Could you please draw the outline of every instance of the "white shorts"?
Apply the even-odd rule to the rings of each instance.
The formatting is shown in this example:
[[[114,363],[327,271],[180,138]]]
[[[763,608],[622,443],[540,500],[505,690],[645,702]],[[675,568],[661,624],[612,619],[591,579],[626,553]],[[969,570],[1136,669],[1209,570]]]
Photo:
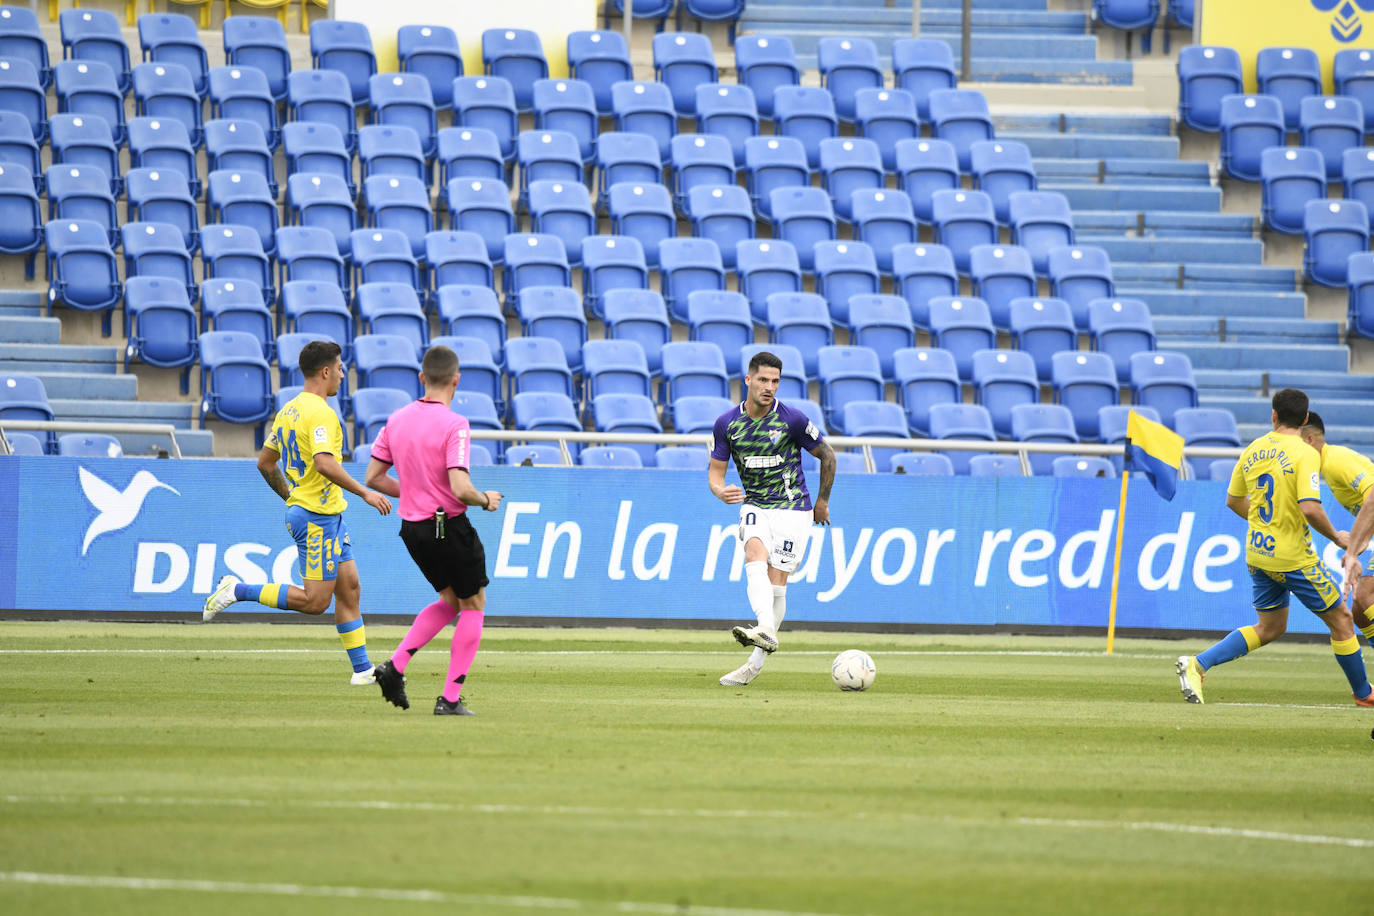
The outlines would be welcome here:
[[[814,521],[812,510],[772,509],[761,508],[742,503],[740,513],[739,537],[742,544],[753,538],[759,538],[768,553],[768,565],[789,573],[794,572],[798,568],[806,547]]]

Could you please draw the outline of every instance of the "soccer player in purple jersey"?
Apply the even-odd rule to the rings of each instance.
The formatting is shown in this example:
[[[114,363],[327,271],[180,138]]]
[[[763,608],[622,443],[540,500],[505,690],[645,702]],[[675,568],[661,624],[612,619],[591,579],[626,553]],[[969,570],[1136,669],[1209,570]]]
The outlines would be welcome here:
[[[726,504],[740,506],[739,538],[744,543],[746,591],[757,624],[732,628],[734,638],[753,650],[747,663],[719,679],[723,686],[746,686],[760,674],[766,657],[778,648],[777,634],[785,613],[787,576],[798,568],[813,523],[829,525],[828,503],[836,469],[835,453],[804,414],[776,400],[783,365],[777,356],[764,350],[752,357],[746,373],[746,400],[715,420],[708,476],[710,492]],[[802,469],[800,455],[803,447],[821,462],[818,495],[813,506]],[[728,460],[733,457],[743,487],[724,484]]]

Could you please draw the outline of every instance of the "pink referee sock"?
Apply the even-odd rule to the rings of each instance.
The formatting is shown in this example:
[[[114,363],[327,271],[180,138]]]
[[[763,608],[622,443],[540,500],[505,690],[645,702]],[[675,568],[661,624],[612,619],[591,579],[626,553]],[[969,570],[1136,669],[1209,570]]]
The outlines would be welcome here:
[[[449,668],[443,696],[445,700],[451,703],[457,701],[480,642],[484,620],[484,612],[466,608],[460,613],[453,637]]]
[[[437,600],[420,611],[392,657],[391,661],[397,671],[403,673],[414,653],[424,646],[459,613],[442,600]]]

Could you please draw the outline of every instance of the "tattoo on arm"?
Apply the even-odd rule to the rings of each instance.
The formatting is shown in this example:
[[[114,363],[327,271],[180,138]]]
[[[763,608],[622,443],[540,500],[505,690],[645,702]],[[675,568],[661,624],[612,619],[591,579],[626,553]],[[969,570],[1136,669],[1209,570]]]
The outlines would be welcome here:
[[[828,502],[834,480],[836,468],[836,460],[834,450],[824,441],[820,441],[812,453],[820,462],[820,477],[817,500]]]
[[[290,490],[287,482],[279,466],[273,465],[269,471],[263,471],[263,477],[271,488],[285,501],[289,498]]]

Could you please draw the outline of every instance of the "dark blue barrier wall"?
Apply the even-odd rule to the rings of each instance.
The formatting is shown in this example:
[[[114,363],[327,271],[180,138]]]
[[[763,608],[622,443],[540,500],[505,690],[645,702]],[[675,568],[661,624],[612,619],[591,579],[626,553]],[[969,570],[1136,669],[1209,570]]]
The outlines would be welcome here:
[[[989,479],[840,475],[832,499],[832,527],[817,528],[789,593],[789,621],[925,624],[1106,626],[1119,481],[1091,479]],[[0,608],[26,610],[197,611],[218,577],[231,571],[250,582],[299,578],[280,503],[249,461],[84,460],[51,458],[0,458]],[[474,481],[507,494],[500,513],[472,513],[488,552],[489,612],[504,616],[739,620],[748,616],[734,530],[739,511],[711,498],[702,472],[480,467]],[[1250,584],[1243,560],[1244,524],[1225,509],[1222,483],[1183,482],[1173,503],[1162,502],[1142,479],[1132,484],[1123,555],[1119,627],[1229,629],[1249,619]],[[410,614],[433,599],[397,537],[398,517],[382,518],[354,497],[346,514],[361,577],[365,612]],[[1324,633],[1318,620],[1294,608],[1292,629]],[[1336,570],[1337,548],[1321,541],[1325,562]],[[1339,527],[1349,526],[1349,514],[1327,505]]]

